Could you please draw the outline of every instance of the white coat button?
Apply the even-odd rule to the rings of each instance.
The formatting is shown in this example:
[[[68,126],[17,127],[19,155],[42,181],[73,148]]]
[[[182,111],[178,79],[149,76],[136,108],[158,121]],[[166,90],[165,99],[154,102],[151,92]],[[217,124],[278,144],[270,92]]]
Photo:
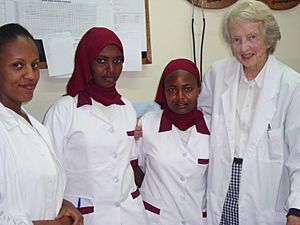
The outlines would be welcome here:
[[[183,155],[181,156],[186,157],[187,155],[187,153],[185,152],[181,154]]]
[[[183,224],[181,225],[185,225],[188,224],[184,221],[180,222]]]
[[[120,207],[120,203],[119,202],[115,202],[115,206],[118,207]]]
[[[180,179],[182,182],[186,180],[185,179],[182,175],[180,178]]]
[[[112,156],[115,160],[117,158],[117,154],[115,153],[114,152]]]
[[[114,177],[113,180],[114,183],[118,183],[119,179],[116,177]]]

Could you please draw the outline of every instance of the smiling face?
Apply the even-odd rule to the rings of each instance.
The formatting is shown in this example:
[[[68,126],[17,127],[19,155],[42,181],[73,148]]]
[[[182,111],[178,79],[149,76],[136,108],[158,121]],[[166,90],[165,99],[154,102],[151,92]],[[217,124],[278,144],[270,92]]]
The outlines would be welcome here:
[[[20,107],[22,103],[30,101],[32,99],[34,90],[39,79],[39,70],[38,66],[39,58],[38,50],[34,42],[30,38],[19,36],[18,38],[12,41],[7,43],[2,49],[0,53],[0,100],[2,104],[11,109],[15,109]]]
[[[233,53],[239,62],[243,64],[245,73],[247,77],[255,77],[260,71],[263,67],[266,62],[268,57],[267,50],[268,46],[265,42],[261,27],[262,26],[261,22],[257,22],[243,21],[238,20],[229,24],[229,31],[231,38],[231,48]]]
[[[190,73],[184,70],[176,70],[168,75],[165,80],[165,96],[168,106],[173,113],[181,114],[185,114],[190,112],[196,108],[197,104],[197,100],[200,89],[196,78]]]
[[[116,82],[118,79],[122,71],[123,63],[123,57],[122,53],[118,47],[114,45],[109,45],[105,47],[104,47],[100,53],[95,58],[90,65],[90,69],[94,80],[97,85],[104,88],[111,87],[116,84]]]

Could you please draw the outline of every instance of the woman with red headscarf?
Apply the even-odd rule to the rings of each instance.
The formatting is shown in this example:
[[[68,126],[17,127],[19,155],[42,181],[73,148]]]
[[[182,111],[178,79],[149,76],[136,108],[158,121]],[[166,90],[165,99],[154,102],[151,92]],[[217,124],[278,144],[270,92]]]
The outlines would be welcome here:
[[[124,57],[122,43],[114,32],[108,29],[96,27],[87,31],[82,38],[76,50],[74,71],[67,85],[67,95],[63,97],[50,108],[45,117],[45,124],[52,134],[58,155],[67,173],[67,186],[65,194],[65,198],[71,201],[84,214],[85,225],[141,225],[146,224],[146,216],[140,194],[134,182],[134,176],[131,166],[137,160],[134,151],[134,142],[133,133],[136,123],[136,114],[130,102],[119,94],[116,88],[116,82],[121,74]]]
[[[139,165],[144,173],[144,177],[141,188],[141,192],[144,202],[145,207],[148,213],[151,224],[156,224],[171,225],[178,224],[201,225],[206,224],[206,176],[208,163],[209,143],[209,133],[202,113],[197,110],[197,99],[200,89],[200,75],[198,70],[194,63],[186,59],[177,59],[171,61],[164,70],[159,84],[155,100],[161,107],[162,111],[153,111],[146,114],[141,118],[140,123],[143,129],[143,136],[138,143],[140,151]]]

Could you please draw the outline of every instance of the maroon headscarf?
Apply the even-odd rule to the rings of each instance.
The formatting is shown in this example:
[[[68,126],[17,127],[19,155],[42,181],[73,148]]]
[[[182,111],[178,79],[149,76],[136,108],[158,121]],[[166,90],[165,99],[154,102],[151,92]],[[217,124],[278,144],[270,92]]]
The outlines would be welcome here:
[[[172,129],[172,123],[178,128],[183,131],[195,125],[198,132],[200,133],[209,134],[209,132],[204,119],[203,113],[196,108],[192,111],[188,113],[184,114],[178,114],[170,110],[170,108],[168,107],[165,95],[165,81],[168,75],[173,72],[177,70],[184,70],[190,73],[195,77],[200,87],[200,74],[198,69],[195,64],[191,61],[187,59],[179,58],[181,59],[176,59],[169,62],[165,68],[163,72],[159,83],[158,88],[156,95],[155,102],[159,104],[164,111],[161,119],[159,132],[168,131]]]
[[[101,103],[106,106],[113,104],[117,104],[122,105],[124,104],[121,99],[121,95],[116,90],[115,86],[107,88],[101,87],[95,83],[90,70],[90,64],[102,50],[105,47],[109,45],[116,45],[120,50],[123,56],[123,48],[122,44],[120,40],[114,32],[106,28],[100,27],[95,27],[90,29],[84,34],[79,43],[76,50],[75,57],[75,65],[73,73],[67,85],[67,95],[74,96],[78,95],[78,100],[77,107],[88,104],[92,104],[91,97],[96,101]]]

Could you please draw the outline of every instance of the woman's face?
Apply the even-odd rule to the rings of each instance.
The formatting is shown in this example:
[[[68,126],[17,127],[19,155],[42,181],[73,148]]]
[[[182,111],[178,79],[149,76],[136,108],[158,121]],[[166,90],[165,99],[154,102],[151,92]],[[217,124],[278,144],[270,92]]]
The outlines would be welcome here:
[[[176,70],[168,75],[165,81],[165,95],[168,106],[173,113],[181,114],[185,114],[190,112],[196,108],[197,104],[197,100],[199,92],[199,88],[197,80],[192,74],[184,70]]]
[[[240,21],[236,21],[229,24],[229,32],[231,36],[231,47],[232,51],[235,56],[244,66],[245,73],[249,72],[253,72],[257,74],[263,67],[268,58],[267,49],[269,47],[265,42],[264,37],[262,33],[262,26],[261,22]]]
[[[96,84],[102,87],[111,87],[116,84],[116,82],[118,79],[122,71],[123,63],[123,57],[122,53],[118,47],[114,45],[109,45],[105,47],[104,47],[100,53],[96,56],[95,60],[93,60],[90,66],[91,72],[94,80]]]
[[[39,60],[39,55],[37,47],[31,39],[24,37],[20,36],[15,40],[7,43],[2,49],[0,53],[0,99],[1,103],[7,107],[12,108],[19,107],[22,103],[30,101],[32,99],[34,90],[39,79],[39,70],[38,66]]]

